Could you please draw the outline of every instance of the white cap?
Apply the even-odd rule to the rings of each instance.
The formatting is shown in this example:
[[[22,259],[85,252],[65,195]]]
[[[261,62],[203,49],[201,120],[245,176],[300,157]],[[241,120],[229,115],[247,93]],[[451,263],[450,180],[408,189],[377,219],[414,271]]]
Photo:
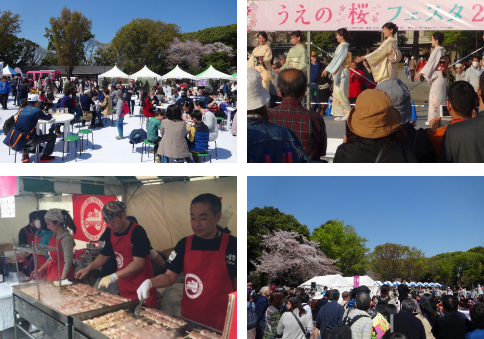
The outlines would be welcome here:
[[[260,73],[256,70],[248,67],[247,72],[247,110],[254,110],[266,105],[270,98],[269,92],[262,86],[262,79]]]
[[[412,56],[411,59],[414,59],[414,56]]]
[[[39,96],[36,94],[28,94],[28,99],[26,100],[31,101],[39,101]]]

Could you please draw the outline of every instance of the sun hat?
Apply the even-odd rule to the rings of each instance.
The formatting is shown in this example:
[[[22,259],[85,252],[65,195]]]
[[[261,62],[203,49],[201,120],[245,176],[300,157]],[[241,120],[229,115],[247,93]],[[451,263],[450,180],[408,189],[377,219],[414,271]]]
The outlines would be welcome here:
[[[455,65],[455,68],[461,68],[464,66],[460,63],[459,63]]]
[[[256,70],[248,67],[247,72],[247,110],[254,110],[266,105],[270,98],[269,92],[262,86],[262,79],[260,73]]]
[[[317,53],[314,51],[312,51],[311,54],[311,56],[317,56]]]
[[[413,55],[411,58],[411,59],[415,59]]]
[[[400,114],[392,105],[391,99],[385,92],[375,89],[367,89],[360,94],[356,100],[356,104],[350,112],[347,123],[350,130],[357,135],[364,138],[375,139],[387,136],[391,134],[401,126],[402,118]]]
[[[378,84],[376,87],[377,90],[383,91],[390,97],[392,106],[399,112],[402,118],[402,125],[410,121],[412,114],[412,107],[410,99],[410,93],[408,87],[399,79],[395,78],[391,78]]]
[[[47,211],[44,217],[46,219],[52,221],[59,221],[63,223],[65,220],[64,215],[62,215],[62,210],[60,209],[55,208]]]
[[[314,300],[318,300],[323,298],[323,296],[321,292],[316,292],[313,298]]]
[[[39,101],[39,96],[36,94],[28,94],[28,99],[26,100],[31,101]]]

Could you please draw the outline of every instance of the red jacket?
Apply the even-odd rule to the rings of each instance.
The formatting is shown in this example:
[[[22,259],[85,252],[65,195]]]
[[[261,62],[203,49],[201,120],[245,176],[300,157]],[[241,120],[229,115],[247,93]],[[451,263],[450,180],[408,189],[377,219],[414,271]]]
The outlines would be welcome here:
[[[363,77],[358,78],[357,74],[356,73],[360,74],[361,76],[365,76],[364,75],[363,71],[359,70],[355,70],[354,72],[350,70],[350,75],[349,94],[349,98],[357,98],[361,92],[364,85],[366,81]]]
[[[144,102],[143,111],[143,115],[146,117],[153,117],[155,116],[156,108],[154,111],[150,111],[150,108],[151,110],[153,106],[147,97]]]

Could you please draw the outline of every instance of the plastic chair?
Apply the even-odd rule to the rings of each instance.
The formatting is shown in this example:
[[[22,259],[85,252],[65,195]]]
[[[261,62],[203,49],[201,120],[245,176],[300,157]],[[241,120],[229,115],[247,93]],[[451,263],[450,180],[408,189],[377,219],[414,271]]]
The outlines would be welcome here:
[[[39,163],[39,146],[41,145],[34,146],[36,147],[37,162]],[[33,147],[32,146],[27,145],[22,149],[27,150],[28,150]],[[18,151],[15,151],[15,158],[14,163],[16,163],[16,158]],[[9,149],[9,156],[10,154],[10,147]]]
[[[211,164],[211,157],[208,151],[208,150],[204,153],[198,153],[190,150],[190,153],[193,155],[194,154],[198,156],[199,157],[203,157],[204,161],[207,156],[209,157],[210,162]]]
[[[69,148],[69,142],[75,142],[75,159],[77,163],[77,145],[80,138],[79,136],[71,135],[73,136],[68,136],[64,138],[64,142],[68,141],[68,150]],[[64,147],[62,147],[63,149],[62,162],[64,159]],[[82,156],[82,149],[80,153]]]
[[[217,144],[215,139],[214,141],[215,145],[216,159],[218,159],[217,152]]]
[[[223,127],[224,123],[224,121],[226,126],[226,122],[225,118],[221,117],[216,117],[217,121],[222,123],[220,123],[221,126],[219,127]]]
[[[142,146],[141,161],[142,163],[143,159],[143,153],[146,151],[148,155],[148,159],[149,158],[150,148],[150,146],[156,146],[156,144],[151,142],[147,139],[146,138],[143,142]],[[155,153],[153,160],[155,163],[155,159],[156,155]],[[134,148],[134,145],[133,146]]]
[[[89,134],[91,134],[92,139],[92,143],[93,149],[94,151],[93,134],[92,130],[88,129],[81,129],[83,130],[79,130],[77,134],[81,134],[81,153],[83,149],[83,136],[86,135],[87,143],[88,146],[88,142]]]

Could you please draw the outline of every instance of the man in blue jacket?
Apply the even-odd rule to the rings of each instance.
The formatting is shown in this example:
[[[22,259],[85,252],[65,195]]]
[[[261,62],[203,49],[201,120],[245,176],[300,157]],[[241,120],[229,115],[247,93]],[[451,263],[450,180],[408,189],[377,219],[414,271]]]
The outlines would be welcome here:
[[[20,110],[16,125],[16,130],[20,131],[28,135],[33,128],[33,130],[26,145],[34,147],[40,144],[47,142],[47,144],[40,159],[40,162],[48,162],[52,161],[56,158],[51,155],[54,149],[56,140],[56,134],[37,135],[35,128],[39,120],[52,120],[52,114],[44,114],[44,112],[37,107],[39,98],[37,94],[28,94],[28,105]],[[24,150],[22,161],[24,163],[29,162],[29,156],[26,150]]]
[[[7,110],[7,102],[9,94],[12,92],[12,88],[10,82],[7,81],[7,77],[3,75],[2,80],[2,82],[0,82],[0,103],[2,106],[2,110]]]

